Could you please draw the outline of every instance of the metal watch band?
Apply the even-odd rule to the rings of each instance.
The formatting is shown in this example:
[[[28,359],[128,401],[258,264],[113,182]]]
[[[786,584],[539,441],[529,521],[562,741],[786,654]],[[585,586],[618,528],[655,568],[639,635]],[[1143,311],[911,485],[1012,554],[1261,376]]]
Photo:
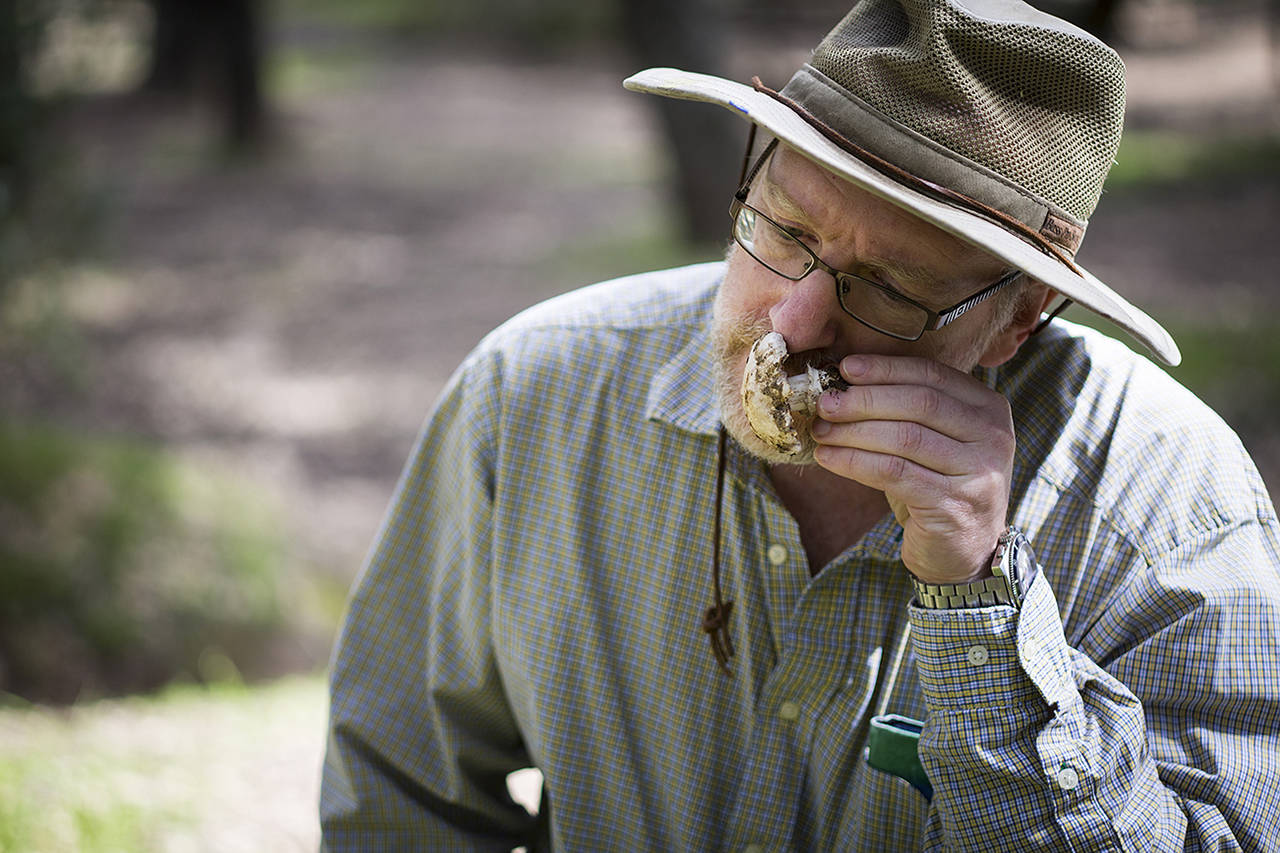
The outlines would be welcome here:
[[[931,584],[920,581],[912,577],[916,598],[920,606],[930,609],[943,609],[972,608],[1013,603],[1009,594],[1007,582],[1002,577],[991,577],[965,584]]]
[[[1021,599],[1031,578],[1020,578],[1018,563],[1020,556],[1030,557],[1032,566],[1035,562],[1025,538],[1015,527],[1009,526],[999,538],[991,562],[992,577],[962,584],[930,584],[911,576],[918,604],[927,609],[955,609],[1002,605],[1021,606]]]

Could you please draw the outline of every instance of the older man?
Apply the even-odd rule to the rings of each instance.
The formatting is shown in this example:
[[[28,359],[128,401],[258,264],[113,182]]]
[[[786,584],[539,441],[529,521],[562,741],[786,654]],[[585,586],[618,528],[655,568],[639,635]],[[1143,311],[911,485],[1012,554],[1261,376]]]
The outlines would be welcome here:
[[[716,103],[740,112],[769,135],[730,206],[733,241],[726,262],[636,276],[583,289],[530,310],[491,334],[460,367],[422,435],[352,602],[334,662],[330,737],[321,810],[328,849],[978,849],[1260,849],[1273,844],[1280,807],[1280,563],[1275,512],[1248,456],[1220,420],[1144,358],[1095,332],[1043,316],[1070,299],[1107,316],[1163,361],[1176,363],[1178,350],[1161,327],[1073,261],[1120,137],[1124,74],[1117,56],[1094,38],[1014,0],[862,0],[781,91],[659,68],[629,79],[631,89]],[[509,798],[507,774],[530,765],[543,772],[542,809],[533,817]]]

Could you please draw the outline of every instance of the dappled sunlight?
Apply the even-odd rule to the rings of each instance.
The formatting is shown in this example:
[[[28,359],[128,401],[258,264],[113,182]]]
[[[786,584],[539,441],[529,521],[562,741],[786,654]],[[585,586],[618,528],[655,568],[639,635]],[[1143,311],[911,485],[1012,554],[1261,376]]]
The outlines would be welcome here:
[[[319,845],[316,811],[326,705],[322,678],[290,678],[255,690],[232,686],[210,688],[176,687],[157,696],[101,701],[50,714],[31,709],[0,710],[0,850],[214,850],[226,853],[257,853],[261,851],[314,851]],[[21,841],[31,846],[8,846]]]

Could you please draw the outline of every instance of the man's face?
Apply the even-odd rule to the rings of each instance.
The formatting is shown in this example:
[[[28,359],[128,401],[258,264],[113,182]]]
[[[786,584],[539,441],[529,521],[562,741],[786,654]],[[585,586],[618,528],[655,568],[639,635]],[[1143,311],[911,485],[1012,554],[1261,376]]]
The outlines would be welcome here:
[[[923,356],[967,372],[981,362],[998,331],[996,299],[980,304],[940,331],[927,333],[918,341],[904,342],[872,330],[842,311],[831,275],[818,269],[796,283],[770,271],[736,245],[731,243],[726,274],[715,304],[713,334],[722,417],[729,433],[750,452],[772,463],[811,464],[813,442],[803,429],[804,447],[798,456],[786,457],[756,436],[747,423],[739,392],[747,356],[753,341],[770,330],[781,333],[798,367],[805,362],[831,363],[853,353]],[[826,263],[876,280],[933,309],[949,306],[998,279],[1005,270],[999,260],[823,169],[781,144],[754,180],[748,202],[800,238]]]

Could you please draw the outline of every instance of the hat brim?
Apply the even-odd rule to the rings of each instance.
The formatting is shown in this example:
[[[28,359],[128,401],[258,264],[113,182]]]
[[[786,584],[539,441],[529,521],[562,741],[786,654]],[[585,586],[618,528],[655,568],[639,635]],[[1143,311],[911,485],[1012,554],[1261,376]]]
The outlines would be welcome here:
[[[633,91],[716,104],[736,112],[769,131],[815,163],[960,238],[989,252],[1061,294],[1122,328],[1166,365],[1175,366],[1181,362],[1180,350],[1168,332],[1144,312],[1134,306],[1078,264],[1072,268],[993,221],[900,184],[837,146],[786,105],[766,94],[745,85],[714,76],[667,68],[650,68],[625,79],[624,86]]]

